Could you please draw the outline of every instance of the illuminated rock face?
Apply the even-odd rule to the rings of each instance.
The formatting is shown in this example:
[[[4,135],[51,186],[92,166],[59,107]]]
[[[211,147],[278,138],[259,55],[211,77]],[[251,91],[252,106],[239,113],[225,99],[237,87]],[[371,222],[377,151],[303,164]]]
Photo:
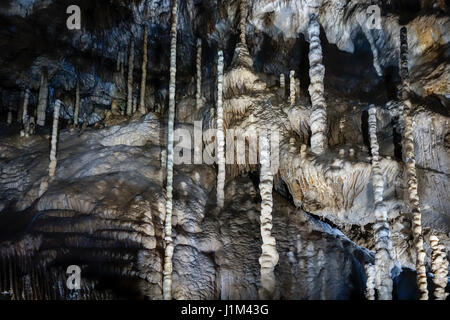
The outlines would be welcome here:
[[[449,119],[448,6],[422,3],[422,11],[383,1],[372,1],[382,8],[380,31],[366,23],[368,1],[260,0],[234,1],[207,1],[179,0],[177,23],[171,23],[173,1],[92,1],[81,9],[90,11],[76,37],[52,21],[36,21],[33,17],[58,15],[56,0],[34,6],[22,1],[0,12],[7,26],[0,35],[0,270],[0,294],[0,298],[29,299],[106,299],[110,298],[193,299],[310,299],[391,298],[419,298],[414,278],[417,261],[435,274],[429,297],[445,298],[446,262],[450,245]],[[398,94],[402,80],[398,73],[401,25],[408,28],[410,104],[405,107]],[[217,163],[176,164],[180,144],[190,144],[192,158],[200,153],[204,160],[209,150],[217,151]],[[87,275],[77,296],[65,288],[67,263],[78,264]],[[411,231],[418,231],[417,219],[412,222],[411,187],[407,182],[413,168],[415,173],[413,204],[420,209],[423,250],[417,254]],[[31,42],[25,31],[33,22],[47,31]],[[58,136],[51,137],[56,100],[60,101]],[[24,137],[20,137],[16,108],[24,104]],[[246,152],[233,152],[234,162],[228,163],[230,145],[247,145]],[[223,51],[223,80],[217,64],[217,52]],[[266,166],[268,153],[279,160],[276,168]],[[209,128],[215,133],[220,121],[221,132],[208,142]],[[262,131],[269,133],[269,139],[260,141]],[[53,160],[49,179],[49,151]],[[35,41],[43,47],[29,49]],[[6,127],[9,109],[11,125]],[[220,81],[223,95],[217,94]],[[413,289],[402,289],[405,282]],[[401,144],[406,134],[408,145]],[[427,279],[422,271],[421,284]]]

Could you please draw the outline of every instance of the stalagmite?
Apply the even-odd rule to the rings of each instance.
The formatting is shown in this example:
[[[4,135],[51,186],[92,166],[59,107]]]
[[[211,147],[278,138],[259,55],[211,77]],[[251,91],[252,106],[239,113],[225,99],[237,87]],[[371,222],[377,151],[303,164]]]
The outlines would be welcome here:
[[[375,266],[369,263],[365,265],[365,269],[367,277],[366,282],[366,298],[369,300],[375,300],[375,287],[376,275]]]
[[[143,52],[142,71],[140,96],[139,105],[139,112],[142,114],[146,114],[147,112],[145,105],[146,83],[147,73],[148,51],[147,47],[148,45],[148,35],[147,26],[144,27],[143,46]]]
[[[262,242],[262,252],[259,261],[261,267],[260,271],[261,275],[261,287],[259,290],[259,295],[260,299],[273,299],[276,281],[275,278],[274,269],[278,262],[279,256],[276,247],[276,239],[271,235],[272,225],[272,212],[273,200],[272,196],[273,182],[273,174],[271,168],[271,161],[269,140],[266,133],[261,133],[259,138],[260,156],[261,169],[260,170],[260,181],[259,188],[262,201],[261,204],[261,214],[260,223]]]
[[[295,71],[291,70],[290,73],[290,104],[291,106],[295,105]]]
[[[246,46],[246,29],[247,9],[247,0],[241,0],[240,3],[240,43],[244,46]]]
[[[218,95],[217,100],[217,141],[218,147],[217,151],[218,165],[217,190],[217,204],[219,208],[223,208],[224,204],[224,197],[225,175],[225,142],[224,127],[223,94],[223,75],[224,63],[223,52],[219,50],[218,57],[218,84],[217,91]]]
[[[37,111],[37,125],[42,126],[46,125],[45,124],[46,112],[48,96],[48,80],[47,76],[45,72],[43,72],[41,76],[38,102]]]
[[[135,97],[133,97],[132,110],[132,114],[135,114],[137,110],[137,98]]]
[[[54,108],[53,127],[52,131],[51,144],[50,158],[49,171],[49,177],[53,177],[55,173],[57,164],[56,152],[57,148],[58,127],[60,108],[61,102],[60,100],[56,100]]]
[[[74,126],[76,126],[78,125],[78,121],[80,104],[80,87],[79,82],[78,80],[76,87],[75,105],[74,112]]]
[[[301,92],[300,83],[300,79],[295,79],[295,90],[296,88],[295,93],[296,99],[299,100]]]
[[[126,113],[128,116],[132,114],[132,108],[133,88],[133,79],[134,59],[134,40],[131,40],[129,56],[128,68],[127,89],[127,104]]]
[[[286,75],[282,74],[280,76],[280,86],[282,98],[286,97],[285,96],[285,89],[286,91],[285,85],[286,87],[285,80],[285,76]]]
[[[327,120],[326,103],[324,95],[324,79],[325,69],[322,63],[322,49],[320,41],[320,26],[314,13],[310,18],[308,29],[308,35],[310,43],[309,55],[310,67],[309,76],[310,74],[310,82],[309,91],[313,110],[310,117],[311,135],[311,146],[312,152],[318,155],[323,153],[327,148]]]
[[[349,155],[350,159],[354,159],[355,155],[355,150],[352,148],[350,148],[349,151]]]
[[[297,149],[295,145],[295,138],[291,137],[289,140],[290,147],[290,151],[294,153],[295,151],[296,153]]]
[[[11,125],[12,123],[12,112],[13,111],[9,110],[7,116],[7,125]]]
[[[166,203],[165,227],[164,230],[165,247],[165,251],[163,275],[163,298],[166,300],[172,300],[172,258],[174,249],[172,235],[172,214],[173,168],[173,154],[174,132],[175,104],[176,80],[177,26],[178,18],[177,7],[177,0],[173,0],[172,10],[171,37],[170,71],[169,98],[168,132],[167,159],[166,163],[167,167]]]
[[[196,101],[196,110],[199,110],[202,106],[202,68],[201,70],[202,64],[202,44],[201,39],[197,39],[197,61],[196,59],[197,70]]]
[[[445,246],[441,245],[438,237],[433,234],[430,238],[430,244],[432,251],[432,271],[434,275],[433,281],[434,285],[434,295],[436,300],[445,300],[449,294],[445,292],[446,287],[448,283],[448,268],[449,264],[445,250]]]
[[[426,274],[425,261],[426,254],[424,248],[423,241],[421,215],[419,200],[416,169],[415,162],[415,150],[413,136],[413,132],[411,112],[411,103],[409,99],[410,87],[409,81],[408,58],[408,46],[407,29],[402,27],[400,33],[400,46],[401,50],[400,57],[401,64],[400,69],[402,84],[403,120],[404,124],[403,145],[405,160],[407,181],[408,181],[409,202],[413,217],[412,225],[416,254],[416,261],[417,283],[420,294],[420,300],[428,300],[427,278]]]
[[[373,227],[375,240],[375,265],[376,281],[375,285],[378,293],[378,300],[392,300],[392,292],[393,284],[391,276],[391,270],[393,266],[392,247],[392,243],[390,233],[390,226],[388,220],[387,209],[384,203],[383,198],[384,187],[383,174],[380,165],[379,146],[377,138],[377,127],[376,108],[373,104],[369,109],[369,117],[368,122],[370,141],[372,156],[372,180],[374,195],[374,207],[376,222]]]
[[[300,154],[301,158],[305,158],[306,157],[306,153],[307,147],[305,144],[302,144],[300,150]]]

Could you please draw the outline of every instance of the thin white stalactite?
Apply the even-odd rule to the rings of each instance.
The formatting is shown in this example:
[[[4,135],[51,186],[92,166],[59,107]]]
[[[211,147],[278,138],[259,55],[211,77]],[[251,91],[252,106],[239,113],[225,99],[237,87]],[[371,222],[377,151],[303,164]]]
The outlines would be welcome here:
[[[325,69],[322,63],[322,49],[320,39],[320,26],[314,13],[310,18],[308,29],[308,36],[310,43],[309,56],[310,68],[309,72],[310,78],[310,82],[309,91],[313,110],[310,117],[311,137],[311,149],[314,154],[318,155],[323,153],[327,148],[327,120],[326,103],[324,95],[324,81]]]
[[[401,50],[400,55],[400,70],[402,82],[403,118],[404,127],[403,140],[403,146],[407,180],[410,207],[413,215],[412,228],[416,253],[416,261],[417,283],[420,295],[420,300],[428,300],[427,278],[425,264],[426,253],[424,249],[422,230],[422,223],[420,205],[420,201],[418,193],[418,185],[415,161],[415,151],[413,133],[413,125],[411,113],[412,106],[409,99],[410,91],[410,83],[408,65],[408,44],[407,29],[402,27],[400,33],[400,46]]]
[[[290,96],[289,94],[290,100],[290,104],[291,106],[295,105],[295,72],[296,71],[292,70],[290,72],[290,80],[289,78],[290,84]]]
[[[79,81],[77,81],[75,99],[74,117],[74,126],[78,126],[78,122],[80,105],[80,86]]]
[[[60,100],[56,100],[54,108],[53,123],[51,142],[50,158],[49,171],[49,175],[51,178],[54,176],[56,169],[57,163],[57,159],[56,155],[57,149],[58,127],[59,117],[61,102]]]
[[[223,77],[224,63],[223,52],[219,50],[218,57],[218,76],[217,95],[218,93],[217,102],[217,155],[218,165],[217,188],[217,204],[219,208],[223,208],[225,195],[224,196],[225,180],[226,173],[225,170],[225,145],[224,122],[223,99]]]
[[[432,271],[434,276],[433,280],[434,286],[434,296],[436,300],[446,300],[448,293],[444,292],[448,283],[448,268],[449,264],[445,250],[445,246],[441,244],[438,237],[433,234],[430,238],[430,244],[432,251]]]
[[[41,75],[38,101],[37,112],[37,119],[36,124],[40,126],[44,126],[45,124],[46,113],[48,97],[48,79],[45,73],[42,73]]]
[[[246,30],[247,10],[247,0],[241,0],[240,3],[240,42],[245,48],[246,44]]]
[[[116,72],[119,72],[121,67],[121,56],[120,47],[117,52],[116,65]]]
[[[141,88],[140,92],[139,109],[139,113],[144,114],[148,113],[147,112],[147,108],[145,106],[146,83],[147,74],[148,54],[148,32],[146,24],[144,27],[143,46],[143,57],[141,75],[142,73],[141,80]]]
[[[390,233],[390,226],[388,220],[387,208],[383,200],[384,184],[382,171],[380,165],[379,146],[377,136],[377,126],[376,107],[371,105],[368,112],[369,113],[368,124],[372,157],[372,180],[374,195],[374,208],[376,221],[373,227],[375,240],[375,265],[376,281],[375,285],[378,295],[378,300],[392,300],[392,296],[393,282],[391,276],[391,270],[393,266],[392,243]]]
[[[17,117],[17,122],[20,124],[22,124],[23,120],[23,113],[24,109],[23,102],[21,103],[19,103]],[[24,89],[23,94],[24,100],[25,98],[25,91]]]
[[[262,252],[259,259],[261,280],[261,286],[259,290],[259,295],[260,299],[272,299],[274,296],[276,280],[275,278],[274,269],[278,262],[279,256],[276,247],[276,239],[272,236],[271,231],[273,226],[272,221],[272,216],[273,198],[272,194],[273,188],[273,173],[271,167],[271,158],[269,140],[266,132],[261,132],[259,137],[260,157],[260,162],[261,166],[260,171],[260,182],[259,186],[261,198],[261,210],[260,225],[262,241]]]
[[[27,89],[25,89],[25,93],[24,98],[22,109],[22,117],[21,122],[25,124],[26,120],[27,122],[28,112],[28,107],[29,101],[30,91],[27,87]]]
[[[197,39],[197,55],[196,64],[197,68],[196,97],[196,110],[199,110],[202,106],[202,54],[202,44],[201,39]]]
[[[285,96],[286,90],[286,85],[285,76],[284,74],[280,74],[280,87],[282,98],[286,97]]]
[[[128,67],[127,89],[127,102],[126,113],[129,117],[132,113],[133,93],[133,79],[134,59],[134,40],[131,40],[129,56]]]
[[[173,244],[172,233],[173,181],[173,154],[174,132],[175,106],[176,80],[176,67],[177,45],[177,35],[178,9],[177,0],[173,0],[172,11],[171,35],[170,62],[170,73],[169,96],[168,136],[167,155],[167,174],[166,197],[166,208],[164,234],[165,244],[165,252],[163,274],[163,298],[166,300],[172,300],[172,260],[174,248]]]

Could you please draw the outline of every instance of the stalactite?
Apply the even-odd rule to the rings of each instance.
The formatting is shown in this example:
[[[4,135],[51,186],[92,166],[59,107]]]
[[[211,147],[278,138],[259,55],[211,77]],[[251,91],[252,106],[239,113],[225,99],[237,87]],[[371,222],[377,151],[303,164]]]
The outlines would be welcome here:
[[[27,120],[28,116],[28,107],[29,101],[30,91],[27,87],[27,89],[25,89],[25,93],[24,98],[22,109],[22,118],[21,120],[24,125]]]
[[[52,131],[51,144],[50,158],[49,171],[49,176],[52,177],[54,176],[56,170],[57,162],[56,154],[57,148],[58,127],[60,108],[61,102],[60,100],[56,100],[54,108],[53,127]]]
[[[282,98],[286,97],[285,96],[286,90],[285,85],[286,87],[285,80],[285,76],[286,75],[282,74],[280,76],[280,89]]]
[[[380,165],[379,146],[377,138],[377,127],[376,108],[373,104],[369,109],[369,117],[368,122],[370,141],[372,156],[372,180],[374,195],[374,207],[376,222],[373,227],[375,240],[375,248],[376,252],[375,257],[376,288],[378,293],[378,300],[392,300],[392,292],[393,284],[391,276],[391,270],[393,266],[392,247],[392,243],[390,235],[390,226],[388,220],[387,209],[383,200],[384,184],[382,171]]]
[[[247,9],[247,0],[241,0],[240,3],[240,42],[245,48],[246,44],[246,29]]]
[[[121,55],[120,48],[118,48],[116,62],[116,72],[119,72],[121,67]]]
[[[295,72],[296,71],[292,70],[290,72],[290,92],[289,98],[290,96],[290,104],[291,106],[295,105]]]
[[[143,56],[141,76],[141,87],[139,105],[139,112],[142,114],[146,114],[147,112],[145,105],[146,83],[147,74],[148,52],[148,32],[146,24],[144,27],[143,46]]]
[[[311,135],[311,146],[312,152],[318,155],[323,153],[327,148],[327,120],[326,103],[324,95],[324,79],[325,69],[322,63],[322,49],[320,41],[320,26],[314,13],[310,18],[308,29],[308,35],[310,43],[309,55],[310,67],[309,73],[310,77],[310,82],[309,91],[311,98],[311,102],[313,110],[310,117]]]
[[[125,70],[124,63],[121,63],[120,66],[120,78],[123,79],[124,79],[125,74]]]
[[[132,108],[133,88],[133,79],[134,59],[134,40],[131,40],[129,56],[128,67],[127,89],[127,102],[126,113],[129,117],[132,113]]]
[[[367,277],[366,282],[366,298],[369,300],[375,300],[375,287],[376,275],[375,266],[369,263],[365,265],[365,269]]]
[[[17,117],[17,123],[22,124],[23,120],[23,103],[19,103]],[[24,100],[25,98],[25,89],[23,92]]]
[[[44,126],[45,124],[46,112],[48,96],[48,80],[47,76],[45,72],[44,71],[41,75],[40,86],[38,102],[37,111],[37,120],[36,124],[40,126]]]
[[[165,251],[163,275],[163,298],[166,300],[172,300],[172,258],[174,249],[172,235],[172,214],[173,170],[173,157],[174,129],[175,107],[176,79],[177,29],[178,15],[177,8],[178,10],[177,0],[173,0],[172,10],[171,37],[170,71],[169,98],[168,134],[167,157],[167,174],[166,197],[166,205],[165,226],[164,230],[165,234]]]
[[[406,175],[408,182],[409,202],[413,216],[412,224],[416,254],[416,261],[417,283],[420,294],[420,300],[428,300],[427,280],[425,264],[425,259],[426,255],[423,244],[421,213],[419,203],[418,186],[415,162],[415,150],[413,136],[413,128],[411,112],[411,103],[409,99],[410,87],[408,64],[408,44],[407,29],[402,27],[400,33],[400,49],[401,47],[400,59],[401,63],[400,70],[402,82],[403,117],[404,127],[403,142],[405,154]]]
[[[272,225],[272,212],[273,200],[272,196],[273,184],[273,175],[271,167],[269,139],[265,133],[261,133],[259,138],[260,156],[260,161],[261,165],[260,172],[260,181],[259,188],[262,201],[261,204],[261,214],[260,223],[262,242],[262,252],[259,261],[261,267],[260,271],[261,275],[261,287],[259,290],[259,297],[262,299],[272,299],[274,295],[276,279],[275,278],[274,269],[278,262],[279,256],[276,247],[276,239],[271,235]]]
[[[74,117],[74,126],[76,126],[78,125],[78,121],[80,104],[80,86],[79,81],[77,81],[75,99]]]
[[[219,50],[218,57],[218,78],[217,95],[218,93],[217,102],[217,145],[218,147],[217,152],[218,166],[217,189],[217,204],[219,208],[223,208],[224,204],[224,197],[225,175],[225,142],[224,127],[223,94],[223,75],[224,63],[223,52]]]
[[[196,99],[196,110],[199,110],[202,106],[202,54],[202,44],[201,39],[197,39],[197,57],[196,61],[197,71],[197,78]]]
[[[434,296],[436,300],[446,300],[448,293],[444,292],[448,283],[448,268],[449,264],[445,250],[445,246],[441,245],[438,237],[433,234],[430,238],[430,244],[432,251],[432,271],[434,275],[433,281],[434,285]]]

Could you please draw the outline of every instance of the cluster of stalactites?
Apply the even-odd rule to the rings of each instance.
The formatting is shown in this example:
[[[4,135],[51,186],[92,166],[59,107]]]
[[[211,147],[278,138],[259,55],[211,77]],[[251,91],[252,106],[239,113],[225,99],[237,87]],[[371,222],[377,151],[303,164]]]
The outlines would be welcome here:
[[[393,266],[392,247],[392,243],[390,233],[390,226],[388,220],[387,208],[383,201],[384,183],[382,171],[380,165],[379,146],[377,138],[377,126],[376,107],[372,104],[369,109],[369,117],[368,122],[372,160],[372,180],[374,196],[374,208],[376,221],[373,227],[375,240],[375,265],[376,281],[375,285],[378,295],[378,300],[391,300],[393,284],[391,276],[391,270]]]
[[[402,27],[400,33],[400,73],[402,81],[402,86],[403,120],[404,125],[403,140],[403,147],[405,159],[407,181],[408,187],[409,202],[413,217],[412,225],[416,255],[416,261],[417,283],[421,300],[428,300],[427,280],[425,264],[425,260],[426,254],[424,248],[422,230],[422,223],[418,190],[418,184],[415,161],[415,151],[413,135],[413,125],[411,113],[412,106],[409,97],[410,88],[409,87],[410,81],[408,67],[408,44],[407,29]]]

